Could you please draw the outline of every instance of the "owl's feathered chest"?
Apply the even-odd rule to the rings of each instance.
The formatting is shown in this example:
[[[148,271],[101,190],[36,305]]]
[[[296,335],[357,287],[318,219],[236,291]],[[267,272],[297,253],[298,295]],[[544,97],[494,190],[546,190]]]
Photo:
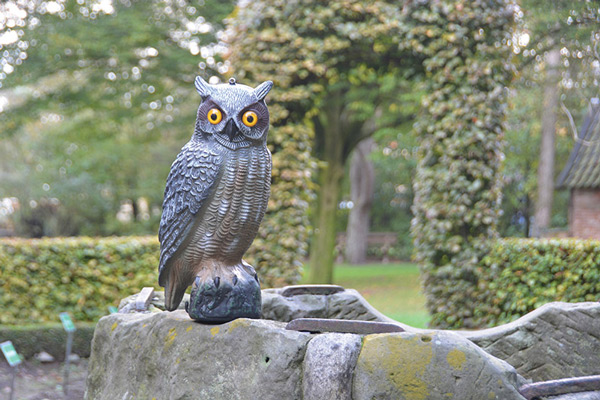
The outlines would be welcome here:
[[[199,262],[206,259],[218,258],[239,261],[256,235],[260,223],[266,210],[270,191],[271,169],[271,159],[270,154],[266,146],[253,146],[235,150],[223,149],[220,155],[221,159],[219,173],[210,195],[195,217],[194,230],[185,257],[190,261]]]

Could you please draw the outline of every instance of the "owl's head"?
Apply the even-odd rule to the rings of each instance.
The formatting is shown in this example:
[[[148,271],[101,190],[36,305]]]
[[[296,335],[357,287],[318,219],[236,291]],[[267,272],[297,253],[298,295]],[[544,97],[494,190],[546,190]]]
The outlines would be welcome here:
[[[198,76],[195,81],[195,86],[202,98],[202,102],[198,110],[196,125],[196,133],[211,135],[223,146],[233,150],[265,142],[269,125],[269,113],[264,99],[273,86],[272,81],[267,81],[254,88],[249,87],[245,85],[237,84],[233,78],[226,84],[211,85]]]

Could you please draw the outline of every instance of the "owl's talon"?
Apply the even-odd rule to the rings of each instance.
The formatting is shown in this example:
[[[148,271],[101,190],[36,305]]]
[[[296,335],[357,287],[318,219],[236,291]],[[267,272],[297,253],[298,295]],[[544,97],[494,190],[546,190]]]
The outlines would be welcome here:
[[[235,274],[232,279],[233,284],[234,286],[237,285],[238,281],[238,278]]]
[[[214,280],[215,287],[218,289],[220,285],[220,277],[215,277]]]

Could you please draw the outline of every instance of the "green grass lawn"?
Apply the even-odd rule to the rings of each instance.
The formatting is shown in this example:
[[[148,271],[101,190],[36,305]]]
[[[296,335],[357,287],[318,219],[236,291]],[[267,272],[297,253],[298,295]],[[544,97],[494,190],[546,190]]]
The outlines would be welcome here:
[[[429,316],[425,307],[425,296],[421,293],[418,265],[410,263],[398,263],[396,264],[368,264],[356,266],[345,264],[336,264],[334,272],[334,283],[343,287],[355,289],[374,307],[387,316],[398,321],[414,327],[426,328],[429,320]],[[307,274],[307,268],[305,268],[305,278]],[[303,278],[302,283],[306,283]]]

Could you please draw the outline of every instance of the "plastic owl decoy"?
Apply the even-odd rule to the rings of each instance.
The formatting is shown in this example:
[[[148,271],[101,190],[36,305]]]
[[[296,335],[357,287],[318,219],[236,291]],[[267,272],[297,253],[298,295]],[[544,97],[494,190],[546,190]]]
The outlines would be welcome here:
[[[266,210],[270,192],[271,172],[271,155],[266,145],[269,122],[269,113],[264,99],[274,84],[270,80],[254,88],[239,84],[232,78],[228,84],[210,85],[198,76],[194,84],[202,99],[198,111],[194,134],[191,139],[182,149],[173,163],[167,180],[159,231],[160,251],[159,284],[165,288],[165,306],[170,312],[178,307],[187,288],[192,285],[190,301],[185,308],[192,319],[202,322],[225,322],[240,317],[259,318],[261,314],[261,295],[258,277],[253,267],[241,259],[255,237]]]

